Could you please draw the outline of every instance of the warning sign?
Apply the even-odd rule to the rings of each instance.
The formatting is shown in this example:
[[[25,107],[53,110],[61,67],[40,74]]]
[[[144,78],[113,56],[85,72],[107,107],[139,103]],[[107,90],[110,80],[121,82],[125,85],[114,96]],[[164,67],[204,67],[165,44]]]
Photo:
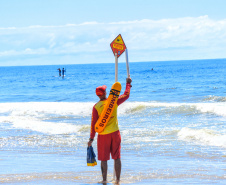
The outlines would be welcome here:
[[[112,42],[110,45],[110,46],[112,49],[114,56],[116,52],[117,53],[117,57],[118,57],[125,51],[126,47],[126,46],[121,36],[121,34],[119,34]]]

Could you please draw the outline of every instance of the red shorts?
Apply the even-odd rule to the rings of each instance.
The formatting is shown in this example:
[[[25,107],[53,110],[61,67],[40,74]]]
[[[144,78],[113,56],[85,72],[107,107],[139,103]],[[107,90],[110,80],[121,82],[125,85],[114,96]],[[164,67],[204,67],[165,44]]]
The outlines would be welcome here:
[[[121,147],[121,136],[119,130],[117,131],[109,134],[103,135],[98,135],[97,143],[98,153],[98,160],[103,161],[111,160],[110,159],[110,153],[112,158],[113,159],[117,159],[121,157],[120,155]]]

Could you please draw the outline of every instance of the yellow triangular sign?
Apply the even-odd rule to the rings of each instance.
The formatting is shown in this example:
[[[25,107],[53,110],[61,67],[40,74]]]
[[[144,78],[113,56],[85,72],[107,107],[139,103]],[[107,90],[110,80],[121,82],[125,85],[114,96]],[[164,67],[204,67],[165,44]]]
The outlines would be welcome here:
[[[124,44],[123,40],[122,39],[121,35],[120,35],[113,41],[116,43],[120,44]]]

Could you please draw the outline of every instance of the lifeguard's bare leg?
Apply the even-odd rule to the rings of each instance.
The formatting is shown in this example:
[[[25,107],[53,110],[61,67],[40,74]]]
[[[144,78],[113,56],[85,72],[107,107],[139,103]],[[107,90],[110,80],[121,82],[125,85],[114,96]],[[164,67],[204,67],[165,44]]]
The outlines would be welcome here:
[[[107,180],[107,170],[108,166],[107,165],[107,161],[101,161],[101,170],[102,172],[103,182],[106,182]]]
[[[120,158],[115,160],[114,159],[115,167],[116,179],[116,183],[119,183],[120,179],[121,171],[121,159]]]

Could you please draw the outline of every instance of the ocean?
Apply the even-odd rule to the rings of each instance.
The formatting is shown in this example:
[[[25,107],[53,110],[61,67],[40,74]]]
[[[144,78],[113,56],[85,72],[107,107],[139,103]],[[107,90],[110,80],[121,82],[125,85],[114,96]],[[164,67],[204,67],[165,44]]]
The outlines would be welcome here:
[[[171,61],[159,62],[142,62],[130,63],[130,73],[133,81],[130,98],[118,108],[118,117],[120,130],[122,138],[122,163],[121,184],[145,184],[166,185],[197,184],[201,185],[214,184],[226,184],[226,59],[215,59],[213,60]],[[94,167],[88,167],[86,162],[87,144],[89,138],[92,107],[99,100],[95,93],[95,87],[106,84],[108,93],[115,79],[114,63],[107,64],[56,65],[42,66],[31,66],[1,67],[0,116],[0,184],[30,185],[95,184],[102,179],[100,168],[100,161],[97,161],[98,165]],[[125,63],[119,63],[119,81],[122,85],[121,95],[124,91],[127,74]],[[113,177],[113,160],[109,160],[108,165],[108,180],[111,181]],[[59,76],[57,68],[66,68],[65,77]],[[95,153],[97,154],[96,141],[96,136],[93,145]]]

